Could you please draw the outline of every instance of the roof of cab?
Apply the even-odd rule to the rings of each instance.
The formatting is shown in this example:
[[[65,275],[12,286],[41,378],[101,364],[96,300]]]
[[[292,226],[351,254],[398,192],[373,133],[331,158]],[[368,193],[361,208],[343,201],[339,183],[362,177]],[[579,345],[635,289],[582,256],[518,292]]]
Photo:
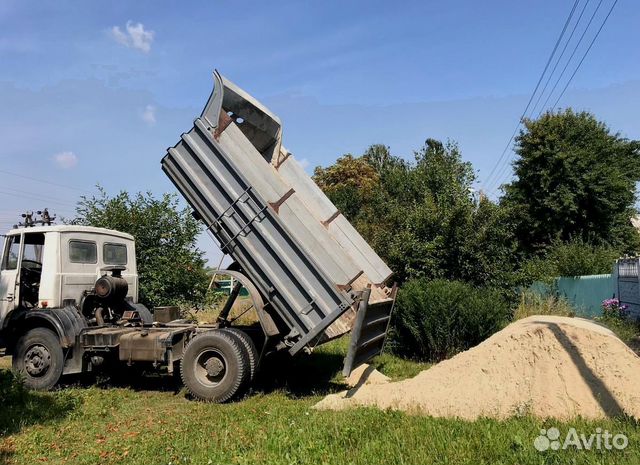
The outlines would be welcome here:
[[[74,225],[52,225],[50,226],[20,227],[10,230],[6,235],[16,235],[22,232],[34,233],[37,232],[43,233],[52,232],[85,233],[104,235],[107,235],[134,241],[133,235],[115,230],[90,226]]]

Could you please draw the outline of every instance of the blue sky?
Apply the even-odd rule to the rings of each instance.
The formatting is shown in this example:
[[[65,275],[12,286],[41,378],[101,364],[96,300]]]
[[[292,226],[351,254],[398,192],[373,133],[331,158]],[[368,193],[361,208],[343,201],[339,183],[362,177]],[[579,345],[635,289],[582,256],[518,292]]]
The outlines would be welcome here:
[[[330,164],[343,153],[360,154],[370,143],[387,143],[395,154],[409,158],[427,137],[458,140],[464,157],[478,169],[479,189],[503,150],[525,106],[574,1],[476,1],[469,0],[398,2],[379,1],[267,2],[195,1],[191,2],[119,1],[114,2],[1,0],[0,15],[0,228],[6,229],[20,210],[45,207],[69,216],[79,195],[90,194],[98,181],[112,194],[119,190],[163,192],[175,191],[158,166],[166,148],[174,144],[201,110],[212,88],[211,71],[216,68],[268,105],[283,120],[285,145],[310,166]],[[590,110],[628,138],[640,138],[640,1],[620,0],[590,53],[559,105]],[[217,255],[210,240],[200,242],[211,258]],[[600,0],[591,0],[585,13],[585,22]],[[585,40],[587,44],[603,15],[599,14]],[[600,13],[606,13],[613,0],[603,0]]]

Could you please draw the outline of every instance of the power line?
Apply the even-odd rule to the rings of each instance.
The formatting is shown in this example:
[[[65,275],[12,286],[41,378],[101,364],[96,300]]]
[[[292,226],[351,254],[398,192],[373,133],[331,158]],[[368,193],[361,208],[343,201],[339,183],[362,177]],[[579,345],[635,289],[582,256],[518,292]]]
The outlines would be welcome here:
[[[583,32],[575,46],[571,54],[559,76],[541,108],[540,112],[537,116],[538,119],[541,115],[543,110],[556,89],[579,47],[588,31],[591,24],[602,4],[604,0],[600,0],[597,6],[591,16]],[[601,27],[604,25],[604,21],[603,24]]]
[[[36,199],[40,199],[45,202],[50,202],[48,201],[69,205],[75,205],[74,201],[68,199],[56,197],[49,196],[48,194],[42,194],[38,192],[31,191],[27,191],[6,186],[1,186],[0,189],[21,195],[27,197],[35,197]]]
[[[556,100],[553,106],[555,108],[564,94],[573,79],[578,71],[595,42],[606,23],[614,8],[618,2],[618,0],[615,0],[604,19],[602,24],[596,33],[576,68],[565,85],[562,91]]]
[[[42,183],[64,188],[77,191],[91,194],[93,192],[85,189],[79,188],[74,187],[63,184],[50,181],[27,176],[17,173],[10,172],[5,170],[0,170],[0,173],[6,174],[12,176],[18,177],[29,180]]]
[[[559,36],[547,61],[543,71],[540,76],[537,82],[534,90],[530,97],[525,109],[519,119],[514,131],[500,156],[491,171],[484,184],[488,185],[489,181],[504,158],[505,155],[520,126],[522,118],[524,118],[538,90],[543,78],[564,35],[579,2],[579,0],[575,0],[572,8]]]
[[[46,203],[53,203],[72,208],[75,208],[75,205],[71,203],[58,201],[30,194],[18,193],[12,192],[8,192],[0,190],[0,195],[13,196],[11,197],[25,198],[31,200],[35,200]]]
[[[542,97],[545,93],[550,82],[567,49],[568,46],[571,41],[584,14],[591,0],[586,0],[586,1],[579,15],[565,44],[548,77],[542,90],[539,94],[537,99],[532,109],[532,114],[534,114],[537,107]]]
[[[555,108],[562,97],[581,66],[605,25],[613,10],[619,0],[614,0],[607,14],[603,20],[600,26],[573,72],[560,94],[557,98],[552,108]],[[551,92],[547,97],[540,112],[536,118],[540,117],[545,106],[561,79],[566,69],[571,61],[590,26],[600,7],[604,0],[600,0],[600,1],[593,13],[586,27],[567,62],[561,74]],[[508,164],[504,166],[496,180],[499,183],[503,178],[507,171]]]

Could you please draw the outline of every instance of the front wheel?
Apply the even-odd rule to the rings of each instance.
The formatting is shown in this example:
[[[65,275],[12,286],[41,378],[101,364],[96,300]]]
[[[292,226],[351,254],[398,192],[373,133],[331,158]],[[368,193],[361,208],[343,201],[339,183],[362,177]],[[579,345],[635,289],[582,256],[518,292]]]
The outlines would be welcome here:
[[[58,382],[63,372],[64,358],[62,348],[58,337],[54,332],[46,328],[36,328],[28,331],[17,341],[12,358],[12,369],[23,376],[25,385],[30,389],[41,390],[49,390]]]

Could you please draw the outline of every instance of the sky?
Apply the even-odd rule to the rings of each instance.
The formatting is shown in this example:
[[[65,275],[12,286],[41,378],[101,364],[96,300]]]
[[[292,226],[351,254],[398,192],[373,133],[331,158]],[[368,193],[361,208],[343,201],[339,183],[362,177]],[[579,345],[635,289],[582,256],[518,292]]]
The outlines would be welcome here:
[[[477,187],[497,197],[500,183],[509,180],[510,139],[575,0],[491,1],[309,1],[237,2],[218,0],[173,2],[153,0],[95,2],[55,0],[0,0],[0,230],[10,228],[22,211],[48,208],[62,217],[72,217],[78,197],[94,195],[98,183],[112,194],[123,191],[177,192],[160,169],[160,159],[200,113],[212,89],[212,72],[215,68],[267,105],[283,122],[283,143],[311,172],[316,165],[328,166],[344,153],[360,154],[373,143],[390,145],[392,153],[410,159],[427,138],[456,141],[478,173]],[[590,111],[624,137],[640,139],[640,1],[619,0],[596,42],[557,105]],[[565,55],[567,59],[593,12],[594,19],[548,106],[552,106],[614,0],[579,0],[572,21],[586,8]],[[212,262],[219,257],[214,241],[205,236],[198,242]],[[509,147],[495,175],[489,178],[505,147]]]

